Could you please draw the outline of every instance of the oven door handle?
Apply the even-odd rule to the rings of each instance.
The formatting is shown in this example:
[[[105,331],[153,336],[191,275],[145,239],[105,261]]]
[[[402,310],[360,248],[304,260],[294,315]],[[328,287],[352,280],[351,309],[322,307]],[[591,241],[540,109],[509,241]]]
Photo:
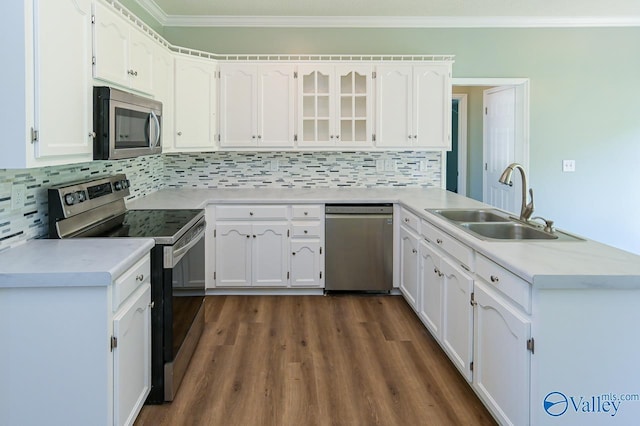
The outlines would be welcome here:
[[[175,250],[171,247],[165,247],[164,252],[164,268],[167,269],[174,268],[193,246],[194,246],[204,237],[206,225],[203,223],[198,226],[198,231],[188,243],[181,247]]]

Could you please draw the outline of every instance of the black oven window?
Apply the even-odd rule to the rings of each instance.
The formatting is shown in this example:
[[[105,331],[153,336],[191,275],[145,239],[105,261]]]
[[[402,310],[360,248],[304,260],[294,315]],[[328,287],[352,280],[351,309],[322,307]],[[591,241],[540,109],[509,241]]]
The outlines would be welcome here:
[[[119,108],[115,107],[116,118],[115,125],[115,149],[138,148],[144,148],[149,146],[149,114],[143,112],[127,109]]]

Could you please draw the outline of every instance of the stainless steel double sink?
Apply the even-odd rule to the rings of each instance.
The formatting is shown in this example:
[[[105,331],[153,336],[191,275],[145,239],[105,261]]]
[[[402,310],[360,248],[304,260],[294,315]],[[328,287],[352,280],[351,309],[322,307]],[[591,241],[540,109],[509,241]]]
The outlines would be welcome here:
[[[445,219],[459,227],[470,234],[485,240],[507,241],[522,240],[546,240],[551,241],[566,240],[582,241],[582,239],[566,233],[559,231],[548,232],[534,224],[522,222],[506,213],[495,209],[425,209],[426,211],[437,215]]]

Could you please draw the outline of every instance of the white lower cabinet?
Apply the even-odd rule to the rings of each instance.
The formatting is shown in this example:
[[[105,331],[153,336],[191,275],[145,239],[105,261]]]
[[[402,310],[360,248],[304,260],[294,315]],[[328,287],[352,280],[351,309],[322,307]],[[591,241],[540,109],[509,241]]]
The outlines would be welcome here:
[[[443,303],[444,314],[442,332],[442,345],[453,363],[460,371],[467,381],[471,382],[472,378],[471,364],[473,353],[473,308],[470,302],[474,286],[474,279],[460,267],[447,257],[442,257],[440,269],[443,275],[443,288],[444,292]]]
[[[442,315],[443,287],[444,285],[443,274],[440,269],[442,256],[425,241],[419,242],[420,270],[419,284],[420,290],[419,294],[418,313],[421,320],[434,337],[438,339],[442,339]]]
[[[527,342],[530,337],[531,324],[530,319],[512,307],[508,301],[494,291],[486,284],[479,280],[475,282],[474,295],[475,304],[474,315],[474,359],[473,386],[478,395],[494,415],[500,424],[509,425],[525,425],[529,423],[530,367],[531,352],[527,348]]]
[[[409,228],[404,226],[400,226],[400,283],[399,288],[407,301],[414,310],[418,311],[418,267],[419,263],[418,248],[418,236]]]
[[[213,234],[214,243],[207,244],[216,255],[207,254],[208,263],[213,263],[215,267],[207,266],[208,270],[213,269],[213,281],[209,280],[208,288],[280,288],[297,287],[322,288],[324,284],[323,274],[324,260],[322,250],[324,239],[324,219],[323,206],[317,205],[221,205],[208,208],[208,217],[215,217],[215,228]]]

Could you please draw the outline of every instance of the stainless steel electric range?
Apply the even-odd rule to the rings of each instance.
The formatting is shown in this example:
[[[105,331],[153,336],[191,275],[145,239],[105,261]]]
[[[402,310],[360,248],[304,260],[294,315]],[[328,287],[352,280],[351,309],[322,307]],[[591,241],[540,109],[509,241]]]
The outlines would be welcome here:
[[[152,388],[146,403],[156,404],[173,400],[201,334],[204,324],[204,243],[205,223],[203,210],[128,210],[125,205],[125,198],[130,195],[129,182],[124,174],[116,175],[60,185],[49,189],[49,238],[121,237],[154,238],[156,245],[151,251],[152,331]]]

